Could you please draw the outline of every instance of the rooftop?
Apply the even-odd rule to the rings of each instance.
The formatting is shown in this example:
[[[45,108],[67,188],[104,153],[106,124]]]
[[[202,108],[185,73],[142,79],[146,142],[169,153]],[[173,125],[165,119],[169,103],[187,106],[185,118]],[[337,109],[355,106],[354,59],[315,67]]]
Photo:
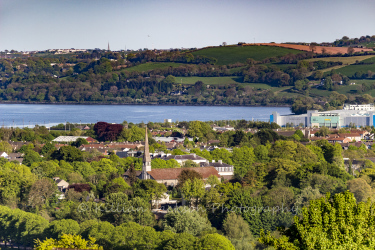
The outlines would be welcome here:
[[[187,169],[195,171],[202,175],[203,178],[205,179],[209,177],[211,175],[218,176],[216,177],[220,178],[220,175],[219,175],[217,170],[213,167],[198,167],[194,168],[177,168],[157,169],[153,169],[147,173],[151,175],[153,179],[158,180],[171,180],[178,179],[178,177],[182,171],[182,170]]]

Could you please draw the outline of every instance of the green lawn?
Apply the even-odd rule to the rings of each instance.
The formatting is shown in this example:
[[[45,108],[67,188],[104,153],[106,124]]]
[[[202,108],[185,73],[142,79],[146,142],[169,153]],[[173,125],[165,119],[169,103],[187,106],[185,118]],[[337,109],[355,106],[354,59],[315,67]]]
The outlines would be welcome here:
[[[367,43],[359,43],[362,45],[366,46],[368,48],[374,48],[375,46],[375,42],[371,42]]]
[[[323,61],[338,62],[342,62],[344,66],[345,65],[349,65],[355,63],[358,61],[370,60],[375,58],[375,55],[364,55],[366,56],[361,56],[343,57],[332,57],[316,58],[306,59],[306,61]]]
[[[213,85],[222,85],[237,84],[243,87],[248,86],[252,87],[256,89],[269,89],[275,92],[280,92],[291,88],[291,86],[283,87],[279,88],[270,86],[270,85],[263,83],[242,83],[241,78],[242,77],[176,77],[176,82],[179,84],[187,84],[189,85],[194,84],[198,81],[202,81],[204,84]]]
[[[147,62],[149,63],[139,64],[139,65],[127,68],[124,69],[127,71],[135,71],[144,72],[156,69],[160,69],[170,67],[178,67],[181,65],[185,65],[181,63],[167,62]]]
[[[202,81],[204,84],[213,85],[220,85],[233,84],[237,84],[241,83],[241,78],[237,77],[174,77],[176,78],[176,82],[180,84],[180,83],[185,84],[194,84],[198,81]]]
[[[273,91],[278,91],[276,90],[280,88],[276,88],[264,83],[243,83],[239,85],[242,87],[249,86],[255,89],[269,89]]]
[[[366,61],[370,60],[370,61],[375,59],[375,56],[373,55],[365,55],[367,56],[363,56],[343,57],[336,57],[316,58],[308,59],[305,61],[326,61],[337,62],[341,62],[344,64],[336,66],[321,70],[323,72],[327,72],[332,70],[336,70],[339,72],[341,71],[338,69],[342,69],[348,66],[350,66],[358,61]]]
[[[368,71],[369,70],[373,72],[375,72],[375,63],[373,64],[353,65],[348,65],[350,66],[343,67],[337,70],[337,72],[338,72],[349,77],[353,77],[356,72],[358,72],[367,73]]]
[[[338,92],[338,93],[346,95],[351,94],[357,94],[357,91],[360,85],[364,83],[374,83],[375,81],[373,80],[351,80],[351,82],[355,82],[357,84],[353,85],[346,85],[340,86],[338,90],[335,91]],[[333,91],[324,90],[320,88],[319,89],[313,88],[310,90],[310,94],[314,96],[329,96],[332,92]],[[375,96],[375,90],[371,90],[369,91],[361,93],[364,94],[369,94],[373,96]]]
[[[217,58],[218,60],[217,65],[223,65],[232,64],[238,62],[244,63],[248,58],[252,58],[255,60],[260,61],[266,58],[272,57],[283,56],[287,54],[295,54],[302,53],[302,51],[292,49],[270,46],[228,46],[224,47],[219,47],[207,48],[193,52],[192,54],[195,56],[200,55],[204,56]]]
[[[375,56],[373,56],[365,60],[362,61],[367,63],[371,62],[375,63]]]

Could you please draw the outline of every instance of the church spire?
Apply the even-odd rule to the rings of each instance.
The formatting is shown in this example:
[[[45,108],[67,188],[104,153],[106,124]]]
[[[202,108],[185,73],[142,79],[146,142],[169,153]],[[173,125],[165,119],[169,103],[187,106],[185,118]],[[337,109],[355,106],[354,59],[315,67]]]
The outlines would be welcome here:
[[[147,126],[146,124],[145,139],[144,151],[143,162],[141,179],[149,179],[148,171],[151,171],[151,159],[149,151],[148,137]]]
[[[148,133],[147,128],[146,126],[145,137],[145,141],[144,152],[143,163],[145,163],[150,162],[151,164],[151,158],[149,152],[148,136]],[[146,170],[148,171],[152,170],[150,169],[151,170]]]

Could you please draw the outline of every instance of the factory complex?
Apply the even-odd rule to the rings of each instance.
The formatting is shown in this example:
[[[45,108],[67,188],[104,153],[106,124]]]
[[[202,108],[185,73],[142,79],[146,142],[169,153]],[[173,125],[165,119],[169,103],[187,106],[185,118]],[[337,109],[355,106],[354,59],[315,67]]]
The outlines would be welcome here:
[[[325,126],[330,128],[351,127],[357,127],[374,126],[375,122],[375,109],[373,104],[358,105],[356,104],[345,104],[342,110],[336,110],[326,111],[320,112],[316,110],[311,110],[307,111],[307,114],[297,115],[280,115],[276,112],[273,112],[270,116],[270,122],[274,122],[283,127],[291,127],[295,126],[317,128]]]

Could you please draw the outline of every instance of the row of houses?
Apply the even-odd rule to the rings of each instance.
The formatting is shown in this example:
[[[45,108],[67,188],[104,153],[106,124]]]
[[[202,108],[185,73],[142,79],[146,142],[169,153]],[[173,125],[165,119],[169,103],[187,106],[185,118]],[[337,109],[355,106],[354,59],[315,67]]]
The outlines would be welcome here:
[[[315,135],[321,130],[317,129],[313,129],[305,128],[307,129],[302,129],[301,131],[304,135],[304,137],[313,141],[316,140],[326,139],[333,142],[345,143],[355,141],[369,140],[374,139],[373,135],[367,131],[365,130],[360,130],[356,129],[352,130],[351,129],[349,133],[340,133],[339,130],[335,129],[331,129],[330,132],[327,136],[321,137]],[[288,137],[292,136],[295,132],[295,130],[288,130],[274,129],[274,130],[278,135],[282,135],[283,136]]]

